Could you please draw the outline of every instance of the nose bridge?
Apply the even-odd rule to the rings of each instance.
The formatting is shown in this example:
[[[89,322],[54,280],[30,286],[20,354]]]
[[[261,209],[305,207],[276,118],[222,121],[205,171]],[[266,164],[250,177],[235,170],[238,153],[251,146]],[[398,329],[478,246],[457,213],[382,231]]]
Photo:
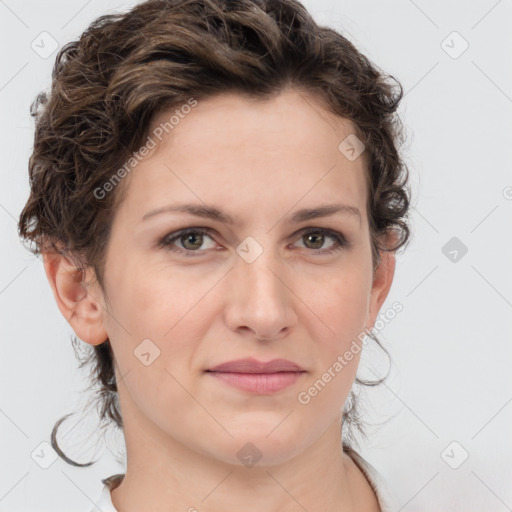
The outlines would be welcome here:
[[[289,291],[286,285],[285,269],[286,265],[281,259],[279,248],[275,248],[270,235],[266,236],[248,237],[240,243],[236,250],[238,257],[235,261],[231,276],[231,285],[234,289],[228,305],[228,315],[232,328],[237,328],[242,326],[250,328],[259,338],[271,339],[278,335],[283,329],[290,326],[294,321],[290,302]]]
[[[282,278],[278,273],[282,273],[284,268],[279,259],[279,251],[272,246],[272,235],[258,236],[258,239],[249,235],[236,249],[239,259],[236,263],[237,270],[237,279],[241,279],[249,290],[254,294],[264,293],[270,295],[267,299],[281,297]]]

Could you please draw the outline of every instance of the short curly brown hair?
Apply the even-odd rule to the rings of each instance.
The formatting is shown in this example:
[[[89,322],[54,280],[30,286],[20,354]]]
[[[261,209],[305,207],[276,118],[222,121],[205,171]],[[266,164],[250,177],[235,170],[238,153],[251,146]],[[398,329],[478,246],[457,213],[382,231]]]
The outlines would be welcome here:
[[[50,94],[41,91],[32,104],[31,113],[36,120],[33,151],[29,161],[30,196],[20,215],[18,227],[20,237],[32,242],[30,249],[34,254],[54,250],[65,251],[74,258],[78,267],[92,267],[99,284],[104,287],[104,262],[113,216],[125,193],[122,182],[113,192],[99,197],[93,192],[108,180],[141,145],[156,113],[184,104],[190,97],[202,99],[227,91],[240,93],[263,99],[276,95],[288,86],[314,93],[330,111],[353,122],[365,146],[368,192],[367,208],[374,268],[380,263],[380,251],[395,251],[408,243],[410,232],[407,218],[410,200],[407,168],[397,150],[404,140],[402,124],[396,111],[403,94],[402,86],[395,78],[382,72],[348,40],[334,29],[316,24],[304,6],[296,0],[150,0],[138,4],[127,13],[104,15],[95,20],[78,39],[67,44],[59,51],[53,68]],[[92,348],[80,366],[91,363],[91,382],[99,388],[100,417],[123,428],[110,343],[108,339],[103,343]],[[349,426],[354,425],[365,436],[354,399],[343,411],[344,433],[353,440]],[[67,416],[58,421],[52,432],[52,445],[63,459],[74,465],[83,466],[66,457],[56,443],[56,429]],[[398,236],[393,248],[383,242],[391,230]],[[373,386],[384,381],[368,382],[356,379],[356,383]],[[75,336],[72,340],[75,349],[80,343]],[[387,352],[376,337],[370,336]]]

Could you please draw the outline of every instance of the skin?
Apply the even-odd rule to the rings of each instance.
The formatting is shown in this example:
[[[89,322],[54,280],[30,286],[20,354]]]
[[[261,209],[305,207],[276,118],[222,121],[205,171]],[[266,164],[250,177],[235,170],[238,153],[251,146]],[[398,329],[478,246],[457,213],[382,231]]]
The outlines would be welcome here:
[[[95,282],[89,268],[82,278],[71,261],[61,255],[45,253],[44,266],[59,308],[81,340],[94,345],[110,339],[114,353],[127,452],[127,470],[124,480],[111,494],[114,506],[121,512],[178,510],[267,512],[330,511],[379,511],[377,500],[367,480],[341,446],[341,411],[355,378],[361,351],[306,406],[298,402],[297,393],[308,389],[344,353],[363,330],[372,327],[391,286],[395,265],[395,253],[381,252],[381,264],[373,274],[366,203],[367,197],[364,154],[352,162],[337,149],[342,140],[355,131],[352,123],[325,110],[312,94],[287,88],[271,100],[261,101],[230,93],[202,100],[128,176],[127,195],[115,215],[105,263],[105,291]],[[204,372],[215,365],[247,356],[266,361],[280,357],[294,361],[307,371],[291,386],[269,395],[247,393],[232,387]],[[234,216],[234,226],[184,213],[165,213],[140,221],[148,211],[180,202],[213,205]],[[340,214],[290,225],[286,220],[298,209],[315,207],[328,203],[342,203],[359,208],[360,216]],[[162,238],[181,229],[201,226],[214,230],[200,241],[175,240],[174,248],[199,247],[190,258],[157,245]],[[329,235],[317,242],[299,232],[306,227],[331,229],[343,234],[351,245],[329,254],[318,254],[336,243]],[[248,237],[253,237],[264,251],[251,264],[238,255],[236,248]],[[147,337],[160,349],[160,355],[147,367],[133,353]],[[252,467],[246,467],[236,454],[249,441],[256,446],[262,458]],[[162,112],[153,120],[152,129],[171,115]]]

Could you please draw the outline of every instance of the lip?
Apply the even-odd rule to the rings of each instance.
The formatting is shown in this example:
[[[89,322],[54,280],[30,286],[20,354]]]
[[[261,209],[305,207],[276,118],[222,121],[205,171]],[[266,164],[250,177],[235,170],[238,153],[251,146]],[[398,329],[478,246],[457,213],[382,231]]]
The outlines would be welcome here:
[[[205,371],[210,375],[220,380],[224,383],[244,391],[259,394],[269,394],[274,393],[294,384],[302,375],[306,373],[299,365],[290,361],[283,359],[276,359],[266,362],[262,362],[252,358],[235,360],[221,364]]]
[[[230,361],[220,364],[206,371],[215,372],[246,373],[256,373],[261,374],[265,373],[288,372],[304,372],[303,368],[299,365],[291,361],[284,359],[276,359],[266,362],[262,362],[252,358],[247,358]]]

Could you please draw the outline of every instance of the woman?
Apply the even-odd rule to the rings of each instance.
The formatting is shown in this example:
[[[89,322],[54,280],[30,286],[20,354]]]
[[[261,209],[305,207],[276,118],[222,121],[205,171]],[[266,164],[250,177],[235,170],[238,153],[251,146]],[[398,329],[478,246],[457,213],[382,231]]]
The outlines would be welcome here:
[[[390,511],[394,506],[381,476],[350,446],[350,425],[360,428],[352,391],[363,343],[370,333],[392,284],[396,251],[409,240],[407,171],[396,149],[401,133],[396,111],[402,92],[346,39],[330,28],[317,26],[300,2],[293,0],[154,0],[138,4],[129,13],[104,16],[92,23],[79,40],[66,45],[57,56],[50,96],[40,95],[34,105],[37,126],[30,164],[31,195],[19,219],[20,236],[35,243],[34,252],[43,254],[45,270],[59,308],[80,340],[92,346],[94,361],[93,379],[101,387],[102,413],[123,430],[127,453],[126,473],[102,480],[105,486],[93,509],[118,512],[179,510]],[[58,446],[55,428],[51,445],[69,462]]]

